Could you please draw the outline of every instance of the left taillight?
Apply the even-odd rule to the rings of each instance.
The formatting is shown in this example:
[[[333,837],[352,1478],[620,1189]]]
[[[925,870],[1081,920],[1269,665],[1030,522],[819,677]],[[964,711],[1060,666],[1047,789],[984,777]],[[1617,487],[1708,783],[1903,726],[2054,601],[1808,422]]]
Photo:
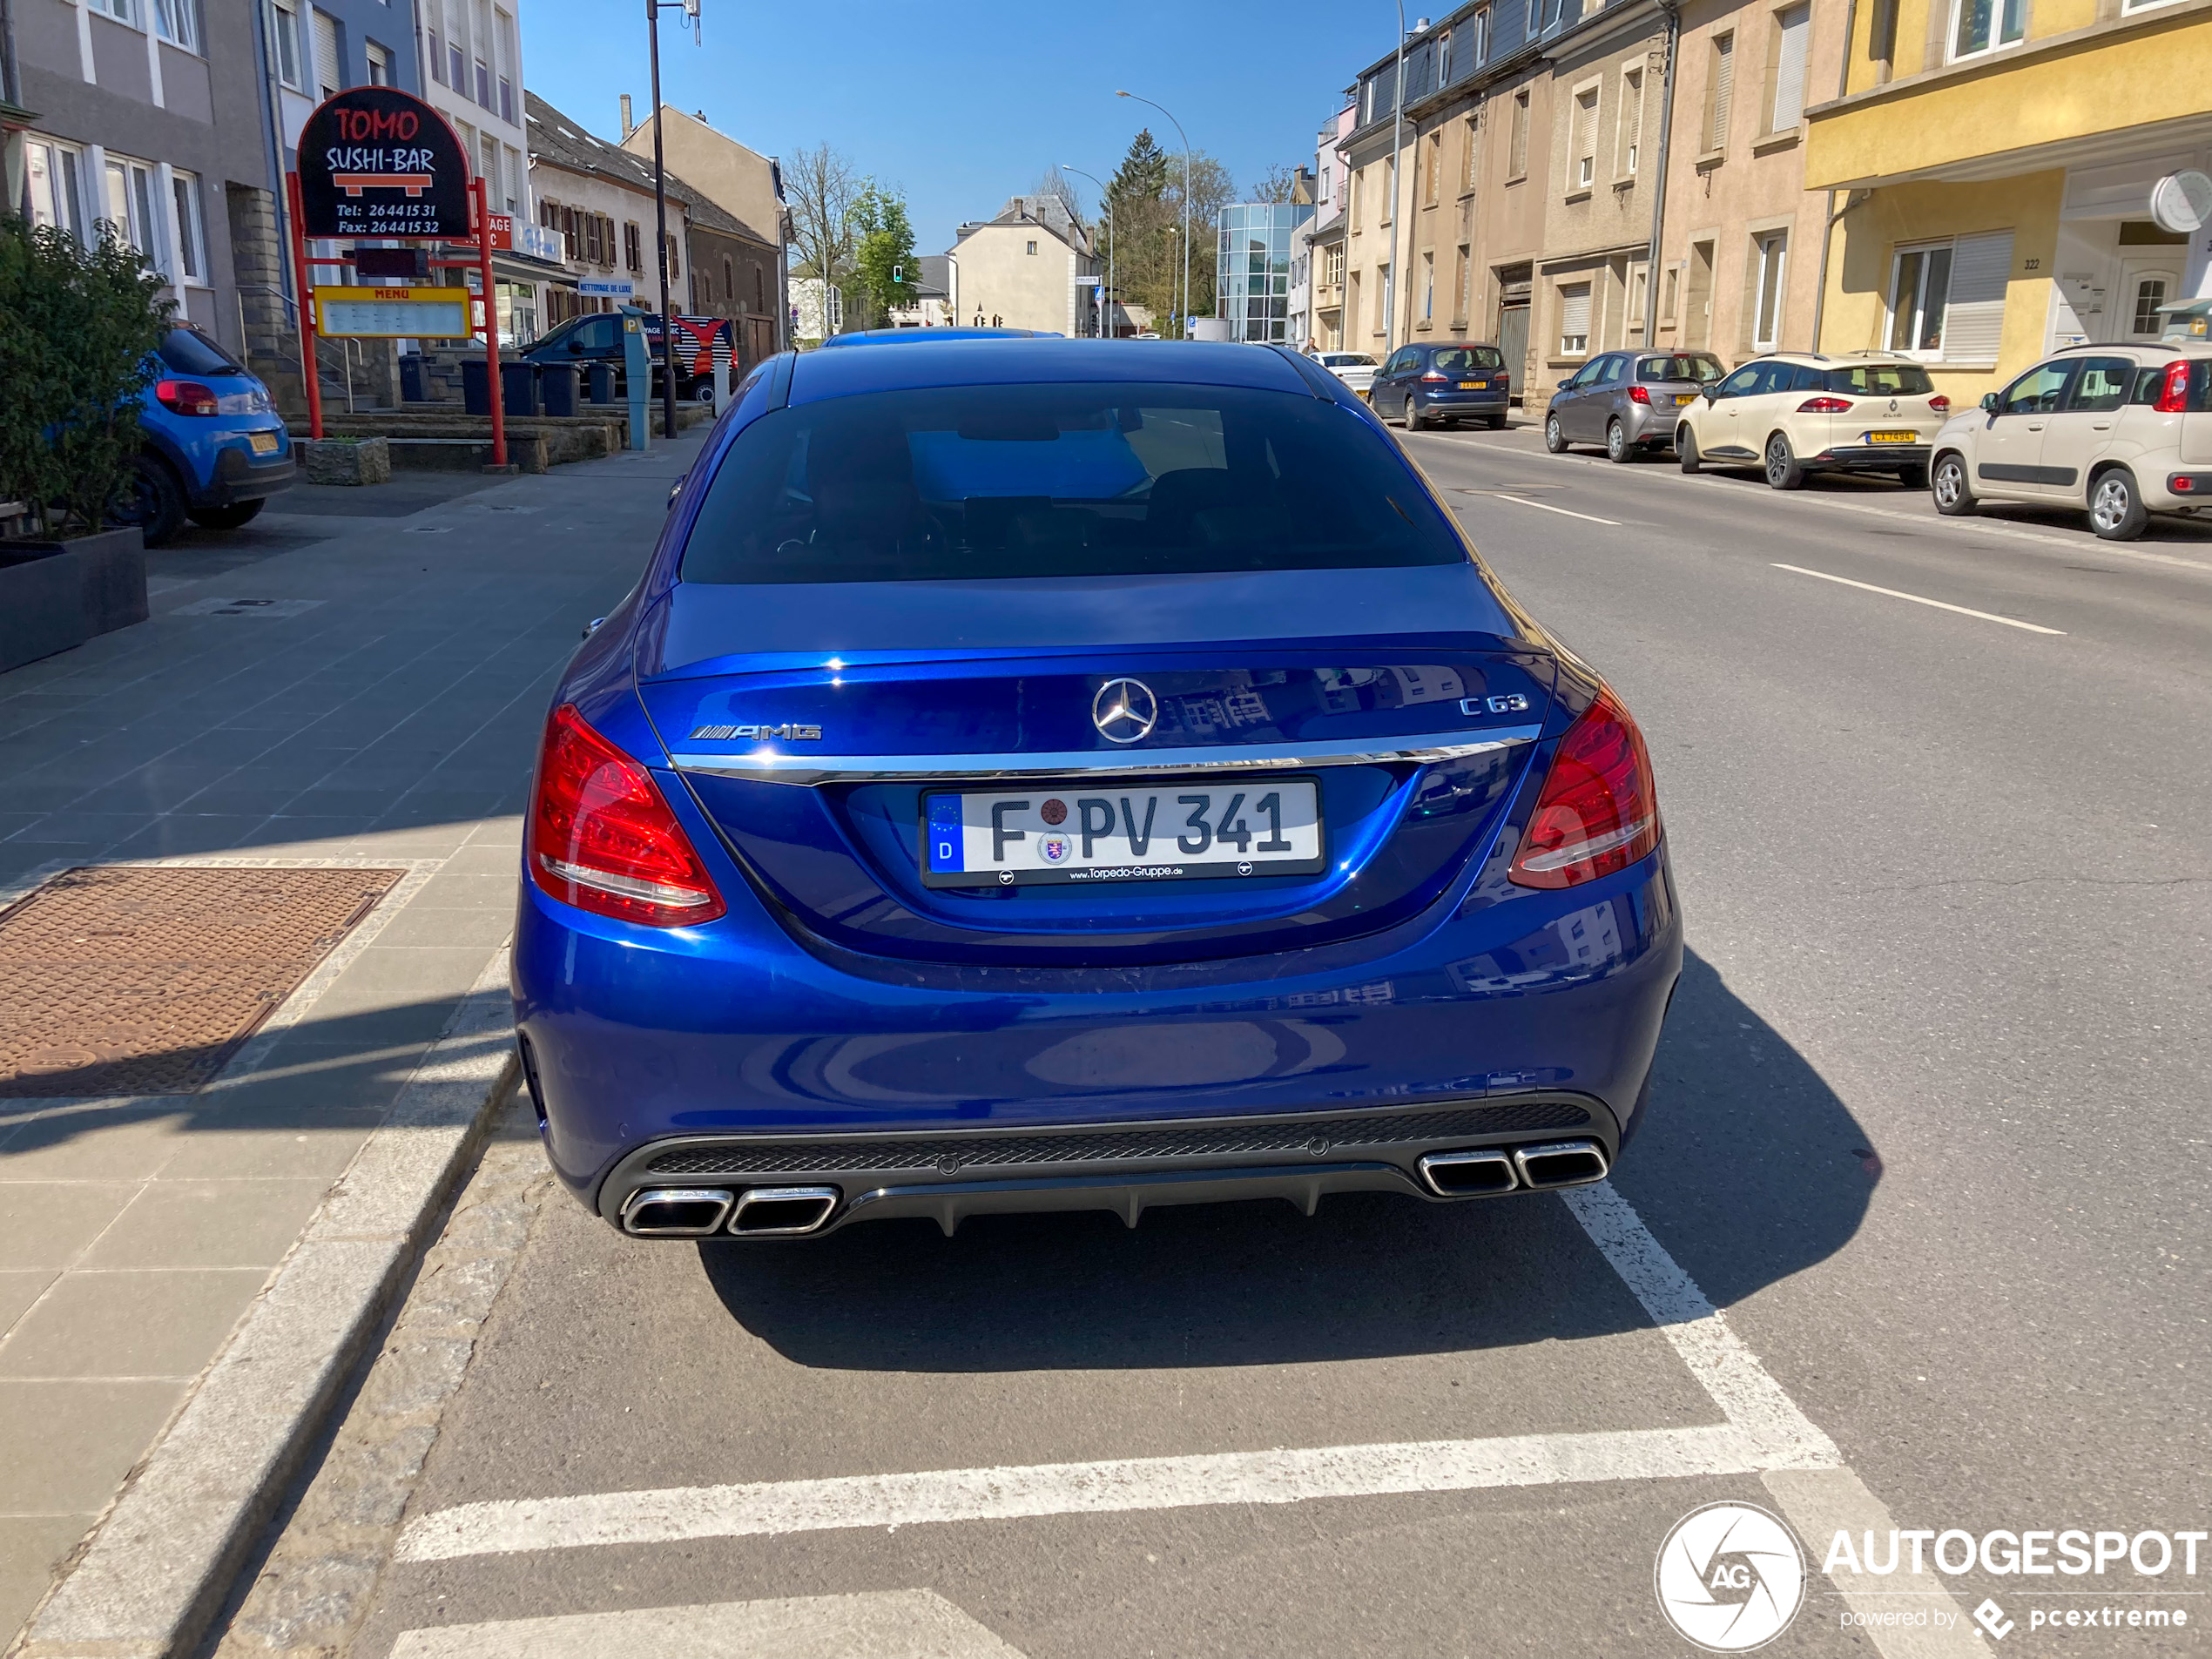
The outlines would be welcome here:
[[[219,413],[219,395],[209,387],[195,381],[162,378],[154,386],[155,397],[165,408],[179,415],[193,416],[212,416]]]
[[[1658,846],[1662,833],[1654,779],[1643,738],[1635,723],[1608,687],[1602,687],[1599,695],[1561,739],[1507,877],[1518,886],[1561,889],[1616,873],[1642,860]]]
[[[1629,388],[1628,395],[1631,401],[1642,405],[1649,406],[1651,400],[1649,391],[1642,384],[1632,384]]]
[[[554,711],[546,726],[531,811],[529,867],[538,887],[562,901],[597,914],[653,927],[680,927],[711,922],[727,907],[685,833],[645,767],[597,732],[570,704]]]
[[[1809,399],[1799,405],[1797,412],[1809,413],[1838,414],[1849,411],[1854,406],[1850,399],[1831,395],[1821,395]]]

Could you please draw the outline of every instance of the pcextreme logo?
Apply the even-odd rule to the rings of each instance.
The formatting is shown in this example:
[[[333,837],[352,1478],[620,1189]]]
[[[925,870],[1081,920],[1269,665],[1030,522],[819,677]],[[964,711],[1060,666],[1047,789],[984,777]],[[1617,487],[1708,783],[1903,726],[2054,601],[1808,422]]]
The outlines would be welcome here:
[[[1763,1647],[1787,1629],[1804,1603],[1807,1566],[1803,1550],[1791,1529],[1777,1516],[1757,1506],[1724,1501],[1703,1506],[1679,1521],[1661,1544],[1655,1570],[1655,1588],[1662,1611],[1682,1637],[1711,1653],[1738,1653]]]

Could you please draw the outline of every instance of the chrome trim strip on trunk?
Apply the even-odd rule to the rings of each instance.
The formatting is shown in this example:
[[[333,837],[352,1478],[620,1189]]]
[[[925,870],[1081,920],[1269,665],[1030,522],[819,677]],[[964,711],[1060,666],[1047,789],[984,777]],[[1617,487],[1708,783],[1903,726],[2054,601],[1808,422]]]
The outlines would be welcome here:
[[[1304,769],[1320,766],[1451,760],[1534,741],[1541,733],[1540,723],[1518,726],[1368,739],[1363,746],[1344,740],[1250,745],[1214,745],[1131,751],[923,756],[853,756],[799,754],[762,750],[736,754],[671,752],[671,762],[678,770],[804,786],[826,782],[914,781],[1149,774],[1166,772]]]

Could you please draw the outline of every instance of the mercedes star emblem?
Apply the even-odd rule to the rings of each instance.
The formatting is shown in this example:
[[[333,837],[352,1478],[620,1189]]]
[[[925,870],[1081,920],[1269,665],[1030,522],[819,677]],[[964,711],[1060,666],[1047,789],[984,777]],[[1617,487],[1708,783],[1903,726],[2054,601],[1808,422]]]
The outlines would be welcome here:
[[[1099,689],[1093,704],[1093,720],[1097,730],[1110,742],[1126,744],[1140,741],[1150,733],[1157,720],[1157,703],[1152,691],[1140,681],[1124,678],[1108,681]]]

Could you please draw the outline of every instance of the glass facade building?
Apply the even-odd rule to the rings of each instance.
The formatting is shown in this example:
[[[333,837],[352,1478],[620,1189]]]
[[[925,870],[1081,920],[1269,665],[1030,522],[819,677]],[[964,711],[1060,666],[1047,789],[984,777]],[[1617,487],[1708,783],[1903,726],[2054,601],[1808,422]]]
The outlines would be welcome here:
[[[1285,341],[1293,232],[1312,219],[1316,210],[1311,204],[1237,204],[1219,209],[1216,315],[1228,320],[1230,340],[1258,343]]]

